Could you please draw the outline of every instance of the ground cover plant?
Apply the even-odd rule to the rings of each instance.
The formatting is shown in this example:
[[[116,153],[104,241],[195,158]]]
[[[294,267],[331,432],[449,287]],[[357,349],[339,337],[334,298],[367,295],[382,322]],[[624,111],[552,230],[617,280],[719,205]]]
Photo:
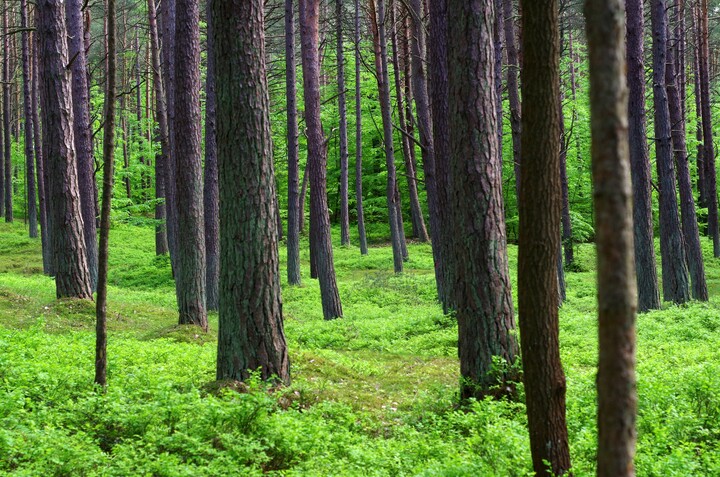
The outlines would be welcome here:
[[[294,384],[274,389],[254,378],[244,386],[214,384],[217,316],[210,314],[210,334],[177,325],[169,260],[154,257],[153,228],[116,224],[111,232],[109,307],[109,370],[106,394],[93,387],[94,305],[86,301],[55,300],[52,280],[42,275],[39,243],[26,238],[22,225],[0,224],[0,473],[11,475],[117,475],[199,476],[204,475],[332,475],[519,476],[532,474],[524,404],[502,399],[458,405],[457,326],[435,301],[431,251],[427,244],[411,244],[411,260],[402,276],[391,273],[391,249],[379,242],[362,258],[355,247],[336,247],[336,268],[346,317],[325,322],[316,304],[319,299],[318,283],[306,278],[302,287],[283,287],[283,302]],[[638,389],[639,399],[637,473],[642,476],[720,475],[720,301],[720,265],[706,261],[711,301],[640,314],[638,321]],[[596,431],[595,381],[597,350],[593,246],[588,244],[577,247],[576,271],[567,273],[568,299],[561,310],[561,353],[567,376],[568,425],[575,476],[595,473]],[[307,242],[302,242],[303,273],[308,270]],[[516,269],[516,247],[510,246],[511,273]],[[702,242],[709,259],[711,244]]]

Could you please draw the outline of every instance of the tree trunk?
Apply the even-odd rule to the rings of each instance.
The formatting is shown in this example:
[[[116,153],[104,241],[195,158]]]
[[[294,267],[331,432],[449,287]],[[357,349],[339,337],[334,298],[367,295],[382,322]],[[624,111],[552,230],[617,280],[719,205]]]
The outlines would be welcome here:
[[[569,189],[567,173],[567,142],[565,137],[564,114],[562,105],[563,99],[562,91],[560,95],[559,122],[560,162],[560,175],[561,197],[562,208],[561,213],[562,233],[561,237],[564,256],[566,266],[571,266],[574,260],[574,255],[572,235],[572,227],[570,214],[569,197]]]
[[[3,150],[5,170],[4,178],[5,180],[5,222],[12,223],[14,218],[13,203],[13,174],[11,148],[12,140],[10,126],[11,119],[10,114],[10,88],[11,84],[10,71],[10,58],[11,52],[9,42],[10,37],[8,27],[8,4],[6,0],[4,3],[5,8],[3,11],[3,30],[4,34],[3,39],[4,52],[3,59],[3,83],[2,87],[3,99]]]
[[[38,0],[37,5],[39,20],[37,28],[41,47],[39,54],[42,60],[42,77],[44,93],[43,115],[47,149],[47,176],[51,177],[49,201],[51,208],[53,230],[51,234],[57,297],[91,298],[92,294],[83,231],[72,125],[71,88],[70,73],[67,67],[69,61],[64,6],[61,0]]]
[[[666,85],[665,65],[667,56],[667,17],[665,0],[651,0],[651,17],[653,36],[653,93],[655,109],[654,126],[657,171],[660,193],[660,236],[663,294],[665,300],[683,304],[690,299],[688,271],[687,267],[685,245],[681,230],[678,214],[675,171],[672,157],[670,121]]]
[[[494,81],[496,97],[496,115],[498,119],[497,133],[498,143],[498,155],[502,164],[503,160],[503,93],[502,75],[503,53],[504,17],[502,0],[494,0],[494,13],[493,36],[494,58]]]
[[[324,319],[334,319],[342,316],[342,309],[335,276],[326,189],[326,166],[327,156],[326,143],[323,136],[320,112],[319,38],[318,34],[319,22],[319,0],[300,0],[299,10],[306,124],[307,128],[308,164],[311,187],[310,217],[311,225],[311,248],[314,242],[316,264],[320,287]]]
[[[693,67],[694,89],[696,120],[696,138],[697,142],[696,159],[698,198],[698,205],[704,208],[708,205],[705,176],[704,172],[705,168],[704,163],[703,124],[702,119],[701,91],[700,82],[699,67],[700,35],[698,26],[699,18],[699,7],[693,8],[692,23],[692,29],[695,35],[695,47],[693,50]]]
[[[644,49],[643,40],[644,23],[643,4],[642,0],[626,0],[627,34],[626,50],[629,99],[628,103],[630,158],[633,189],[633,214],[636,278],[638,293],[638,310],[642,312],[660,308],[661,304],[659,294],[653,234],[653,223],[651,181],[651,171],[646,132]]]
[[[503,0],[504,24],[504,30],[506,50],[508,66],[507,67],[507,80],[508,100],[510,112],[510,122],[512,138],[515,179],[516,196],[518,200],[520,196],[521,160],[521,108],[519,88],[518,84],[519,64],[518,53],[516,45],[515,30],[515,18],[513,8],[513,0]]]
[[[637,399],[635,372],[635,317],[637,306],[637,292],[634,276],[632,198],[627,130],[628,94],[625,75],[626,67],[623,51],[624,36],[623,0],[586,0],[585,8],[590,64],[590,91],[594,204],[597,256],[599,330],[598,409],[598,477],[634,477],[633,457],[635,452]]]
[[[362,187],[362,117],[361,102],[360,55],[360,15],[359,0],[355,0],[354,32],[355,64],[355,90],[356,138],[355,177],[355,187],[358,229],[361,254],[368,255],[368,250],[364,219]]]
[[[28,217],[29,231],[30,238],[38,238],[38,215],[37,211],[35,179],[33,131],[33,123],[31,89],[29,43],[27,0],[21,0],[20,6],[21,12],[21,28],[23,29],[21,38],[22,48],[22,68],[25,129],[24,139],[26,162]]]
[[[214,26],[211,13],[213,0],[207,0],[206,18],[207,22],[207,58],[206,91],[205,150],[204,199],[205,227],[207,304],[208,310],[218,310],[219,256],[219,196],[216,133],[216,90],[214,46],[212,29]]]
[[[397,204],[397,197],[395,193],[396,179],[393,138],[393,132],[387,60],[385,26],[385,0],[377,0],[377,15],[375,5],[375,0],[369,0],[369,11],[371,28],[373,35],[374,50],[379,96],[383,122],[383,129],[387,174],[387,201],[394,266],[395,273],[403,273],[403,264],[402,241],[400,234],[400,221]]]
[[[95,290],[97,282],[97,265],[98,256],[97,241],[95,195],[94,159],[92,153],[92,144],[87,75],[87,64],[83,40],[83,19],[81,10],[84,0],[67,0],[65,7],[67,19],[69,56],[72,60],[70,67],[72,74],[72,103],[74,119],[73,126],[78,174],[78,183],[80,190],[80,197],[88,266],[90,271],[91,285]]]
[[[295,29],[293,0],[285,0],[285,38],[286,82],[287,132],[288,156],[288,208],[287,257],[287,268],[288,284],[293,285],[301,285],[300,251],[299,242],[300,227],[299,190],[299,134],[297,118],[297,103],[295,45]]]
[[[262,0],[213,1],[211,15],[218,97],[223,99],[217,103],[217,138],[220,186],[221,260],[217,379],[247,380],[258,368],[264,380],[275,379],[286,384],[290,383],[290,368],[283,324],[280,283],[277,224],[275,214],[275,182],[273,168],[268,89],[265,68],[265,54]]]
[[[116,55],[115,0],[108,0],[106,5],[107,37],[107,80],[105,94],[103,136],[103,180],[100,231],[98,287],[96,309],[96,344],[95,367],[95,383],[101,386],[106,386],[107,363],[107,286],[108,264],[108,251],[112,193],[114,181],[115,119],[116,73]]]
[[[559,139],[559,53],[558,0],[522,0],[523,66],[521,71],[522,93],[522,172],[521,177],[518,272],[518,285],[521,341],[529,432],[534,471],[539,476],[569,474],[570,461],[565,411],[566,381],[559,355],[558,285],[557,264],[559,251],[561,199],[559,164],[560,143]]]
[[[31,90],[32,124],[33,128],[34,150],[38,194],[39,216],[41,240],[43,264],[43,270],[46,275],[52,276],[53,272],[52,246],[50,239],[50,228],[48,218],[49,213],[47,202],[47,186],[45,180],[45,168],[40,129],[40,122],[38,109],[39,95],[39,78],[40,74],[38,62],[38,50],[37,33],[33,33],[32,42],[33,47],[32,56],[32,69],[33,69]]]
[[[492,36],[493,27],[492,0],[450,0],[447,7],[448,24],[454,26],[449,31],[449,89],[451,201],[450,207],[454,240],[451,255],[455,273],[450,288],[453,292],[459,335],[458,348],[462,380],[461,395],[463,399],[474,397],[480,399],[489,393],[491,387],[501,384],[501,393],[506,393],[515,377],[510,372],[518,354],[507,255],[501,184],[502,166],[497,153],[497,125]],[[497,358],[503,362],[498,376]]]
[[[338,99],[339,129],[340,167],[340,211],[341,245],[350,245],[349,231],[348,172],[348,144],[347,121],[345,86],[345,67],[342,22],[343,17],[342,0],[336,0],[336,40]]]
[[[196,324],[206,331],[208,326],[206,308],[206,267],[202,186],[201,144],[200,73],[199,0],[176,0],[175,56],[175,118],[173,127],[176,161],[177,218],[178,222],[178,268],[176,275],[179,315],[179,324]]]

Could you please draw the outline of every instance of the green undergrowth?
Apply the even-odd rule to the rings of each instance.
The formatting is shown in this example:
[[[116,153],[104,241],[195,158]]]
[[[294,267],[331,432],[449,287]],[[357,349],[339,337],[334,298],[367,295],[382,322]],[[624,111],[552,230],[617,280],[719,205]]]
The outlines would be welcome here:
[[[412,244],[405,274],[393,275],[391,250],[379,239],[364,258],[355,246],[335,247],[335,261],[345,318],[328,322],[322,320],[318,284],[309,278],[307,242],[302,241],[303,285],[288,288],[283,272],[283,308],[292,364],[292,386],[269,389],[255,378],[241,386],[234,383],[214,384],[217,314],[210,315],[210,332],[176,324],[172,278],[167,257],[155,258],[153,229],[119,224],[111,232],[109,307],[109,385],[105,393],[92,385],[94,350],[94,303],[55,299],[52,280],[42,275],[39,241],[27,239],[21,225],[0,224],[0,475],[37,476],[190,476],[219,475],[400,476],[523,476],[532,474],[524,404],[489,400],[458,407],[457,325],[436,304],[431,250],[427,244]],[[720,476],[720,267],[705,242],[711,301],[647,313],[638,318],[638,386],[639,400],[637,472],[640,476]],[[593,247],[580,245],[574,271],[567,274],[568,300],[561,310],[562,356],[567,375],[567,413],[575,475],[594,475],[597,335]],[[516,271],[516,247],[510,246],[511,271]]]

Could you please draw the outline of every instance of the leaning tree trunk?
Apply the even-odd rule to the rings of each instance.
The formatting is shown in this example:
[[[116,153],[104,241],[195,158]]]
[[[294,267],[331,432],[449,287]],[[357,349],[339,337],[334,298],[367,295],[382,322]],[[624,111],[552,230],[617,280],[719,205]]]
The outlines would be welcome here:
[[[361,107],[360,50],[360,15],[359,0],[355,0],[354,34],[355,62],[355,110],[356,114],[355,173],[355,187],[358,229],[361,254],[367,256],[368,250],[364,219],[362,188],[362,112]]]
[[[28,216],[29,234],[30,238],[38,238],[38,227],[37,220],[38,218],[36,196],[35,179],[32,106],[30,70],[29,41],[27,0],[21,0],[20,6],[21,12],[21,28],[23,29],[21,38],[22,48],[22,69],[25,129],[24,140],[26,163]]]
[[[282,318],[274,172],[273,168],[268,89],[266,75],[263,18],[263,2],[259,0],[214,1],[210,15],[212,24],[218,99],[222,98],[217,105],[217,137],[220,186],[221,262],[217,379],[247,380],[258,368],[264,380],[276,379],[286,384],[290,383],[290,368]]]
[[[323,135],[320,114],[320,83],[319,38],[318,34],[319,22],[319,0],[300,0],[299,10],[306,124],[307,128],[308,164],[311,185],[310,210],[311,232],[311,247],[315,247],[316,264],[321,294],[324,319],[334,319],[342,316],[342,309],[335,276],[326,189],[326,164],[327,158],[326,143]]]
[[[301,285],[301,276],[299,238],[300,231],[299,186],[299,133],[297,119],[297,101],[295,47],[295,29],[293,0],[285,0],[285,33],[287,124],[288,170],[288,221],[287,244],[287,266],[288,284],[293,285]]]
[[[687,267],[685,245],[681,230],[678,214],[675,172],[672,155],[671,134],[665,71],[665,66],[667,55],[667,17],[665,0],[651,0],[651,18],[653,34],[653,93],[655,109],[654,125],[657,172],[660,192],[660,237],[663,293],[665,300],[683,304],[690,299],[688,271]]]
[[[340,213],[341,245],[350,245],[349,230],[348,171],[348,143],[345,80],[345,67],[342,20],[343,20],[342,0],[336,0],[336,43],[337,65],[338,103],[339,127],[340,171]]]
[[[557,253],[559,253],[561,199],[559,165],[559,124],[560,118],[558,0],[522,0],[523,66],[521,71],[522,91],[522,172],[521,176],[518,272],[518,286],[521,341],[530,443],[534,470],[537,476],[563,475],[569,472],[570,460],[565,411],[566,380],[560,359],[559,342]]]
[[[631,173],[633,188],[633,214],[636,278],[638,293],[638,308],[640,312],[661,308],[654,246],[651,182],[651,168],[648,150],[646,128],[644,50],[643,40],[644,20],[642,0],[626,0],[626,34],[627,78],[629,94],[628,109],[629,126],[628,131],[630,150]]]
[[[44,101],[42,110],[47,149],[47,176],[52,178],[49,199],[53,230],[51,234],[57,297],[92,298],[92,293],[83,230],[72,125],[73,121],[70,72],[66,67],[69,61],[64,6],[60,0],[39,0],[36,5],[39,16],[37,28],[41,48],[38,52],[42,62]]]
[[[176,272],[179,324],[194,324],[207,331],[205,253],[201,152],[200,67],[199,0],[176,0],[175,54],[175,118],[172,131],[175,145],[178,236],[178,268]]]
[[[448,288],[453,291],[459,336],[458,349],[462,379],[461,394],[462,399],[474,397],[479,399],[488,394],[491,387],[499,384],[504,388],[515,376],[508,374],[518,355],[507,254],[501,177],[502,165],[497,152],[497,126],[492,37],[492,0],[450,0],[447,9],[448,24],[453,25],[449,37],[449,51],[450,183],[450,210],[454,240],[450,255],[455,279]],[[501,374],[493,363],[499,359],[504,363]]]
[[[599,366],[597,379],[598,397],[598,432],[597,477],[634,477],[633,457],[635,452],[637,399],[635,371],[635,318],[637,306],[637,292],[634,275],[632,205],[627,120],[628,108],[623,47],[625,38],[622,0],[586,0],[585,8],[590,64],[590,90],[593,181],[597,259],[599,326]]]
[[[205,168],[203,198],[204,202],[206,261],[206,274],[207,306],[208,310],[218,310],[219,258],[219,194],[216,137],[216,90],[214,44],[212,30],[213,26],[211,12],[213,0],[207,0],[206,16],[207,20],[207,63],[206,86],[205,157]]]

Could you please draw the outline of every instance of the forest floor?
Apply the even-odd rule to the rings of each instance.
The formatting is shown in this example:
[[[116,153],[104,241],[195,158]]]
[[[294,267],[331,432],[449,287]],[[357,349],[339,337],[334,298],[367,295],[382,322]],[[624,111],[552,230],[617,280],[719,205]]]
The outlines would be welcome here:
[[[273,390],[254,380],[243,393],[214,388],[217,316],[211,313],[211,333],[176,325],[175,299],[168,258],[154,255],[154,233],[151,228],[117,224],[111,232],[109,306],[109,382],[106,394],[93,387],[94,337],[94,303],[55,299],[52,279],[43,276],[39,241],[27,239],[23,226],[0,224],[0,475],[93,476],[327,475],[358,476],[531,476],[531,468],[524,404],[489,400],[458,408],[457,326],[436,303],[430,246],[411,243],[405,274],[394,276],[390,248],[378,246],[363,258],[356,247],[335,247],[335,261],[345,318],[329,322],[322,320],[318,284],[309,278],[307,244],[303,241],[303,286],[287,287],[282,267],[285,327],[290,349],[293,385]],[[638,320],[639,437],[636,471],[639,476],[720,476],[720,261],[712,259],[708,241],[704,242],[711,301],[642,314]],[[597,341],[593,245],[578,246],[576,271],[567,273],[568,299],[561,311],[561,351],[568,382],[567,409],[574,475],[594,475]],[[510,246],[511,273],[516,271],[517,247]]]

